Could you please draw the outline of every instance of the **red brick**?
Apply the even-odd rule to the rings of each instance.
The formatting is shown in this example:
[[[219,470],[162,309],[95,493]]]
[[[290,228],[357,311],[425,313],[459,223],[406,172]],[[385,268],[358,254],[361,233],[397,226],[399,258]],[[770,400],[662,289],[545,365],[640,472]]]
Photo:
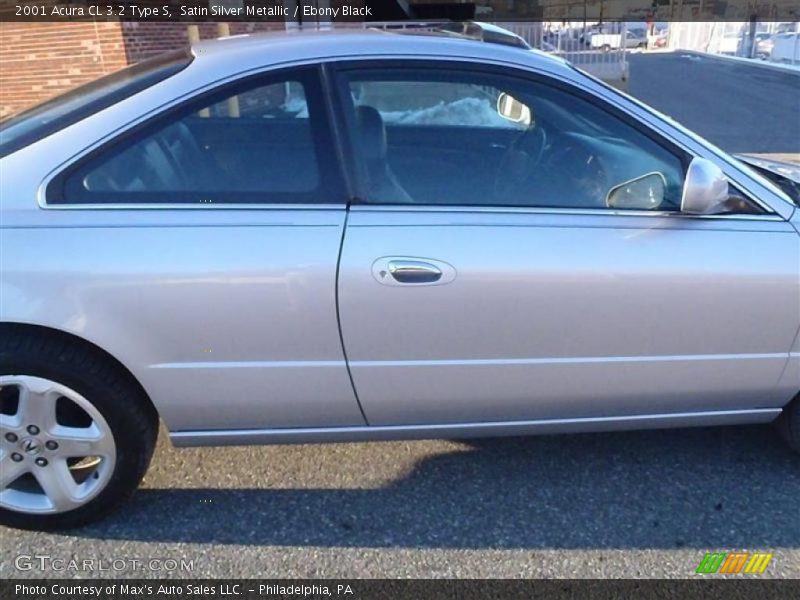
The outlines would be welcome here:
[[[131,22],[76,22],[63,23],[49,22],[0,22],[0,118],[4,118],[92,80],[154,55],[185,46],[188,42],[187,23]],[[230,29],[233,35],[284,27],[282,23],[253,23],[232,23]],[[203,23],[199,25],[201,38],[217,37],[218,27],[213,23]]]

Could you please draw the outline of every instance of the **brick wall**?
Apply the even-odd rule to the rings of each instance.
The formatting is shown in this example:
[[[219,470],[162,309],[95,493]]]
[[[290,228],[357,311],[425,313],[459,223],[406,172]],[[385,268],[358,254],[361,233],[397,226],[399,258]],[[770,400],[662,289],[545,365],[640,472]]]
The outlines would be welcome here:
[[[0,22],[0,119],[71,88],[123,67],[128,63],[119,23],[74,22],[70,23],[38,22]]]
[[[160,53],[182,47],[188,44],[187,24],[183,23],[137,22],[126,22],[121,24],[127,62],[131,64]]]
[[[159,53],[185,46],[188,42],[187,23],[129,22],[72,22],[68,23],[36,22],[17,23],[0,21],[0,119],[11,115],[82,84]],[[229,26],[232,35],[284,28],[283,23],[260,23],[234,23]],[[200,24],[201,39],[217,37],[217,25],[213,23]]]

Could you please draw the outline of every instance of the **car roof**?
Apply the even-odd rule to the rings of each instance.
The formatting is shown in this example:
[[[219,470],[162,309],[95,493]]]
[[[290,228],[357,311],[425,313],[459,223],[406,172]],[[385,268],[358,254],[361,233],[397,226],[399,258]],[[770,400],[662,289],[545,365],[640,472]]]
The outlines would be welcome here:
[[[228,63],[227,68],[241,71],[284,63],[306,61],[321,61],[356,58],[407,57],[428,57],[495,61],[521,65],[568,76],[573,71],[564,60],[538,51],[420,30],[418,36],[407,30],[396,32],[372,29],[333,29],[329,30],[274,32],[242,35],[197,42],[191,46],[199,68]]]

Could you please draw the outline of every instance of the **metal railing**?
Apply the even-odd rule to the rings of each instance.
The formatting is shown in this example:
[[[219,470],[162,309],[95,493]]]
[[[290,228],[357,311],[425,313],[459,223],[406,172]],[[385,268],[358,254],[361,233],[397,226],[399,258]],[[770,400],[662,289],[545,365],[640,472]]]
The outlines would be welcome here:
[[[611,23],[600,26],[580,23],[567,26],[539,22],[533,23],[503,22],[498,25],[522,37],[535,49],[561,57],[597,77],[606,80],[626,80],[628,76],[627,56],[629,51],[646,47],[647,37],[628,36],[627,23]]]
[[[554,29],[542,22],[502,22],[494,24],[521,37],[535,49],[561,57],[571,62],[580,68],[604,80],[615,81],[626,80],[628,75],[627,53],[636,47],[647,43],[645,37],[631,43],[626,25],[622,23],[609,24],[601,31],[588,25]],[[335,28],[346,27],[373,28],[387,30],[411,30],[430,31],[440,26],[443,22],[425,21],[403,21],[396,22],[336,23]],[[606,36],[601,40],[595,38],[596,34]]]
[[[800,23],[759,22],[754,24],[747,22],[684,22],[671,24],[669,36],[669,48],[675,50],[687,50],[759,60],[800,67]]]

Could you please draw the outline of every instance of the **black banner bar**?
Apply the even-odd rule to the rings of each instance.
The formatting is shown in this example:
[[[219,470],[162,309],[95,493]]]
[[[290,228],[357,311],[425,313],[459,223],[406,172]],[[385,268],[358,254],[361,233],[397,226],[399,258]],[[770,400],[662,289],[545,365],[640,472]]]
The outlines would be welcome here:
[[[129,579],[107,580],[0,580],[0,597],[4,600],[212,600],[270,600],[300,598],[308,600],[348,600],[413,598],[417,600],[512,600],[559,599],[584,600],[652,599],[671,598],[683,600],[698,598],[709,600],[748,600],[756,597],[760,600],[781,600],[800,597],[800,580],[766,580],[745,576],[725,580],[700,576],[694,580],[255,580],[133,580]]]

